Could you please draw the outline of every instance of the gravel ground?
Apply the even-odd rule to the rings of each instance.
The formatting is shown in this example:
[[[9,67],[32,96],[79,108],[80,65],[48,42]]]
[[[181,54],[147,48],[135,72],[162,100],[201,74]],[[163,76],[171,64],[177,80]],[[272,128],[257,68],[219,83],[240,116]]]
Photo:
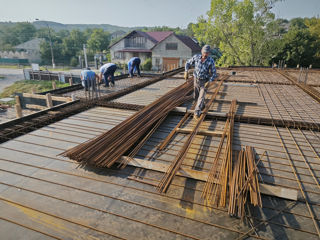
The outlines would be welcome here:
[[[13,107],[9,108],[6,111],[2,112],[0,110],[0,124],[11,120],[16,118],[16,115],[15,108]],[[28,110],[23,110],[23,116],[25,116],[35,112],[36,111]]]

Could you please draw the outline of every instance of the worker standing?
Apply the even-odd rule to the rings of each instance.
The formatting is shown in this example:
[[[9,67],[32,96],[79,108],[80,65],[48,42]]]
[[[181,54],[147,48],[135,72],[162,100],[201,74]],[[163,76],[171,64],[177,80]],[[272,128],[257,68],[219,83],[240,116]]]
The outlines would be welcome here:
[[[96,80],[100,79],[99,78],[97,74],[88,67],[82,71],[81,72],[80,76],[82,85],[85,89],[85,91],[89,91],[88,90],[91,86],[94,89],[96,89]]]
[[[116,64],[112,63],[107,63],[100,67],[100,73],[99,78],[100,76],[100,81],[101,81],[103,77],[105,83],[105,87],[109,87],[109,81],[112,88],[115,84],[114,79],[114,74],[117,68]]]
[[[195,67],[193,74],[194,78],[194,100],[197,101],[194,113],[194,117],[197,121],[201,115],[201,111],[205,108],[205,96],[208,85],[209,82],[213,82],[216,77],[217,77],[215,65],[213,58],[209,56],[210,50],[210,45],[205,45],[202,49],[200,54],[195,55],[185,63],[185,70],[184,77],[187,81],[188,77],[188,71],[191,66]]]
[[[133,76],[135,71],[137,71],[138,78],[139,77],[141,77],[140,71],[140,67],[141,59],[137,57],[134,57],[130,59],[128,63],[128,67],[129,75],[132,79]]]

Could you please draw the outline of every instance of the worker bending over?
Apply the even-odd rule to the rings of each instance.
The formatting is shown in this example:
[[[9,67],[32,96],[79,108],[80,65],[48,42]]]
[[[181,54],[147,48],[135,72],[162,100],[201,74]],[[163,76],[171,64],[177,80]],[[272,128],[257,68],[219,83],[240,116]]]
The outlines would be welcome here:
[[[205,45],[202,49],[200,54],[195,55],[185,63],[185,70],[184,77],[187,81],[188,77],[188,71],[191,66],[195,67],[193,72],[194,80],[194,100],[197,101],[194,113],[194,118],[199,119],[201,112],[205,107],[205,96],[209,82],[213,82],[217,76],[216,71],[214,60],[209,56],[210,50],[210,45]]]
[[[89,91],[88,90],[91,86],[94,89],[96,89],[96,81],[99,80],[99,76],[93,71],[92,71],[89,67],[80,72],[82,73],[80,75],[82,85],[85,89],[85,91]]]
[[[140,71],[140,67],[141,59],[137,57],[134,57],[130,59],[128,63],[128,67],[129,75],[132,79],[133,76],[135,71],[137,71],[138,78],[139,77],[141,77]]]
[[[112,88],[115,84],[114,79],[114,74],[117,68],[116,64],[112,63],[107,63],[100,67],[100,73],[99,78],[100,76],[100,81],[102,81],[102,76],[103,78],[105,83],[105,87],[109,87],[109,81]]]

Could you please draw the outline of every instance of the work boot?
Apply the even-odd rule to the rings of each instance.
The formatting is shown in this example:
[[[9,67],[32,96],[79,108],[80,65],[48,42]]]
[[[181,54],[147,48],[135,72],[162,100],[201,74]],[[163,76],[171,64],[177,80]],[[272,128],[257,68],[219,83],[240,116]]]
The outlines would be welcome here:
[[[199,120],[200,116],[200,111],[199,113],[198,111],[194,113],[193,117],[195,120]]]

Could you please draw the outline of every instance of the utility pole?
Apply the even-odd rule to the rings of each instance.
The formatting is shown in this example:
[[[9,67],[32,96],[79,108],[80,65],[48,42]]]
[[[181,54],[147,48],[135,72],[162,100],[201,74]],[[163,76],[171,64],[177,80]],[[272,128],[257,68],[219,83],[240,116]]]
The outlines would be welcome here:
[[[88,68],[87,56],[86,51],[86,44],[83,44],[83,49],[84,53],[85,63],[86,68]]]
[[[50,29],[48,25],[49,24],[46,24],[48,28],[49,35],[50,45],[51,50],[52,64],[53,70],[55,68],[55,64],[53,50],[53,46],[51,36]]]
[[[49,26],[46,21],[43,21],[47,27],[48,29],[48,34],[50,46],[51,54],[52,61],[52,65],[53,69],[55,68],[55,64],[53,50],[53,45],[52,41],[51,34]],[[34,19],[37,21],[39,21],[39,19]]]

